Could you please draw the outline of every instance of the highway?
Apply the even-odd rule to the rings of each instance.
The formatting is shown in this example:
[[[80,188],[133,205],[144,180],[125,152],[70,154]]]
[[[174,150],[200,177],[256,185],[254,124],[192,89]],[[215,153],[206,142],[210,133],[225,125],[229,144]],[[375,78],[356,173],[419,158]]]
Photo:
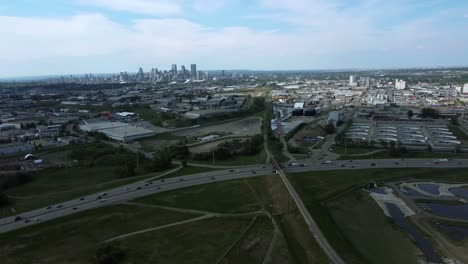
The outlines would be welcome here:
[[[30,225],[47,221],[86,210],[120,203],[141,197],[166,191],[215,182],[267,175],[277,172],[273,169],[271,164],[246,166],[242,168],[229,169],[189,175],[166,179],[147,180],[134,183],[105,191],[105,196],[100,193],[88,195],[83,197],[31,211],[18,214],[22,219],[15,222],[15,217],[9,217],[0,219],[0,233],[4,233],[10,231],[22,228]],[[456,159],[444,161],[440,161],[437,159],[393,159],[391,160],[371,160],[341,161],[337,160],[328,162],[328,160],[318,164],[308,160],[298,161],[294,166],[289,163],[284,163],[280,165],[286,173],[329,170],[345,170],[379,168],[450,168],[468,167],[468,159]],[[97,196],[101,196],[100,200]]]

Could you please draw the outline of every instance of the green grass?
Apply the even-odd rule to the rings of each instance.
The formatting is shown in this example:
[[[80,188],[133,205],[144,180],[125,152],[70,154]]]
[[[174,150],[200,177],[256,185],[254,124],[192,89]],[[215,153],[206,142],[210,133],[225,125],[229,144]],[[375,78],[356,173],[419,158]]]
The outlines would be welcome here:
[[[215,218],[206,220],[194,222],[153,232],[146,233],[136,236],[131,237],[120,242],[121,247],[127,252],[126,263],[191,263],[196,264],[215,263],[234,242],[248,225],[251,220],[244,218]]]
[[[332,152],[334,152],[341,155],[352,154],[362,154],[379,150],[382,150],[379,148],[365,148],[359,147],[347,146],[346,148],[343,146],[334,146]]]
[[[226,213],[241,213],[257,211],[261,209],[261,205],[250,188],[248,184],[257,181],[262,181],[258,178],[253,179],[219,182],[193,187],[170,191],[155,195],[145,197],[135,200],[138,202],[154,205],[168,206],[175,207],[195,209],[199,210]]]
[[[146,107],[140,107],[132,109],[133,112],[137,113],[140,117],[141,118],[155,125],[159,125],[161,124],[161,120],[160,116],[151,109]]]
[[[330,212],[335,223],[349,242],[366,261],[370,263],[392,264],[395,263],[417,263],[417,249],[408,235],[395,226],[390,223],[390,219],[384,215],[380,208],[367,193],[359,190],[354,192],[329,203]]]
[[[362,256],[358,254],[353,246],[335,223],[328,209],[324,204],[329,199],[342,194],[349,190],[359,187],[371,181],[381,182],[387,180],[399,178],[416,178],[432,180],[457,181],[468,180],[468,174],[466,174],[466,169],[437,169],[430,168],[426,169],[379,169],[357,170],[328,171],[312,172],[290,174],[290,178],[292,183],[301,197],[304,203],[330,242],[342,257],[347,260],[347,263],[361,263],[365,261]]]
[[[3,264],[24,263],[88,263],[92,261],[96,249],[99,243],[116,236],[144,229],[163,225],[196,217],[196,215],[173,212],[154,208],[137,207],[128,205],[116,205],[92,210],[65,217],[41,224],[0,235],[0,257]],[[167,246],[167,240],[173,240],[173,245],[177,245],[176,237],[163,237],[159,243]],[[132,247],[153,249],[150,245],[141,241],[140,245],[135,243]],[[209,226],[205,226],[204,230],[210,230]],[[218,230],[215,226],[211,228]]]
[[[36,177],[32,182],[9,189],[5,193],[13,198],[16,202],[13,206],[17,212],[23,212],[53,204],[62,202],[86,195],[138,181],[148,178],[154,177],[159,174],[154,173],[128,178],[119,178],[114,175],[114,167],[95,167],[91,168],[48,169],[40,171]]]
[[[265,216],[258,216],[252,224],[252,225],[246,233],[227,255],[221,263],[261,263],[267,250],[268,250],[269,244],[273,236],[273,225],[271,221],[268,217],[264,215]]]
[[[449,130],[453,133],[453,135],[457,137],[458,140],[468,140],[468,135],[462,130],[457,126],[453,125],[448,125]]]
[[[216,160],[216,158],[214,163],[212,160],[208,160],[210,161],[205,160],[201,161],[197,160],[189,160],[190,163],[201,164],[210,165],[231,166],[253,165],[256,164],[265,164],[265,163],[267,156],[263,149],[257,154],[253,155],[238,155],[233,157],[233,158],[226,160]]]

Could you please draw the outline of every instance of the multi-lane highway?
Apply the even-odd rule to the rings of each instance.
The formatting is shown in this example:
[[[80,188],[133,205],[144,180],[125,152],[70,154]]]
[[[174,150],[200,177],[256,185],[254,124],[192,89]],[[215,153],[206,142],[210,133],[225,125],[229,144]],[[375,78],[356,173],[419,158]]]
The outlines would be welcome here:
[[[193,186],[214,182],[259,176],[271,174],[275,172],[271,165],[254,165],[242,168],[230,169],[196,174],[167,179],[148,181],[143,181],[108,190],[101,193],[89,195],[65,202],[23,213],[16,215],[22,218],[9,217],[0,219],[0,233],[6,232],[71,214],[86,210],[123,202],[137,198],[165,191],[178,189]],[[438,168],[451,168],[468,167],[468,159],[462,159],[442,160],[436,159],[393,159],[389,160],[384,160],[324,161],[318,164],[306,161],[299,161],[295,164],[285,163],[281,165],[286,173],[290,173],[311,171],[332,170],[347,170],[377,168],[419,168],[423,167]]]

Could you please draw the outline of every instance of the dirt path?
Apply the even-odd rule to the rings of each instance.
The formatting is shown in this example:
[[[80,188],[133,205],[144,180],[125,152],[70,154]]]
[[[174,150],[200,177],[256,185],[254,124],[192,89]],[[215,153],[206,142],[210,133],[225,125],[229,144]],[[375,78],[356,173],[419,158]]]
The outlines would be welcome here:
[[[117,240],[125,238],[132,236],[154,231],[170,227],[188,223],[197,221],[214,217],[215,216],[211,214],[207,214],[202,216],[183,221],[173,223],[165,225],[152,228],[145,229],[129,233],[111,238],[105,241],[101,242],[102,243],[106,243]]]

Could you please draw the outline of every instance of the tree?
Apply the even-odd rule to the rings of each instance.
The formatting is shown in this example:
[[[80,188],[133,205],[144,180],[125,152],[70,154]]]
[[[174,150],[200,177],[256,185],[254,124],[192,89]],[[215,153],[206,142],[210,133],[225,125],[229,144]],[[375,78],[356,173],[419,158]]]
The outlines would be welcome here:
[[[1,194],[0,192],[0,208],[8,206],[12,203],[12,201],[6,194],[2,192]]]
[[[412,109],[408,110],[407,114],[410,119],[414,116],[414,114],[412,110],[410,110]]]
[[[166,148],[165,148],[154,154],[154,159],[152,165],[151,163],[150,171],[155,171],[155,172],[164,170],[170,168],[172,165],[172,157],[170,149]]]
[[[424,108],[423,107],[421,116],[424,117],[438,118],[439,117],[439,113],[436,109],[430,108]]]
[[[333,123],[330,123],[326,125],[324,129],[327,134],[333,134],[335,131],[335,127]]]
[[[95,255],[96,259],[99,264],[117,264],[122,262],[126,255],[125,251],[117,245],[113,245],[105,244],[107,245],[100,246],[96,251]]]

